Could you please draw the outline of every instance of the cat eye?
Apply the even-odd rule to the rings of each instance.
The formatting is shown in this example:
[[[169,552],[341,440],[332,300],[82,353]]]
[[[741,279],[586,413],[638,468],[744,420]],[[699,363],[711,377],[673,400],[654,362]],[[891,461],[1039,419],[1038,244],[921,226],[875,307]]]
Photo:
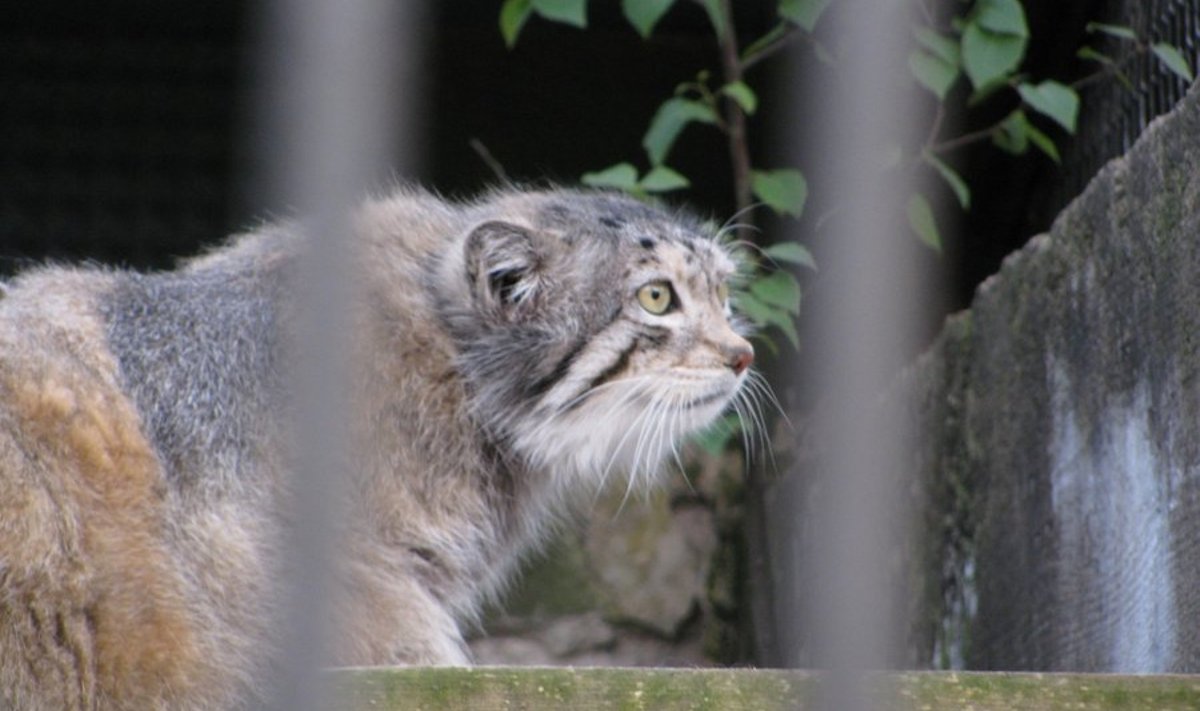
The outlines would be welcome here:
[[[638,290],[637,297],[640,304],[645,310],[652,314],[659,315],[666,313],[672,305],[672,291],[670,285],[666,282],[660,281],[647,284]]]
[[[719,283],[716,291],[719,303],[724,306],[728,302],[729,296],[729,289],[728,285],[724,283]]]

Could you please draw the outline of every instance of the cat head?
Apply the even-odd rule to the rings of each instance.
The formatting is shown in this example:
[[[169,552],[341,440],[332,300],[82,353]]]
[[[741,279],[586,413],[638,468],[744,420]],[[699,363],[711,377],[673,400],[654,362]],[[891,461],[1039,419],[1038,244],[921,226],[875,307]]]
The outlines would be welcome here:
[[[449,320],[461,349],[460,368],[471,386],[474,412],[481,423],[536,465],[601,481],[611,473],[648,474],[678,448],[683,438],[707,426],[735,402],[749,374],[754,352],[731,308],[729,291],[738,269],[734,260],[701,223],[611,193],[561,192],[504,194],[476,208],[478,218],[461,242],[462,278],[468,296]]]

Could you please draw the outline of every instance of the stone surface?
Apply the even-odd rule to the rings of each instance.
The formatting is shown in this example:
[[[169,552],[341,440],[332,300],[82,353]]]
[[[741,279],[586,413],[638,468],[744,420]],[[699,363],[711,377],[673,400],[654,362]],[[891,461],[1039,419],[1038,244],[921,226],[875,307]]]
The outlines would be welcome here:
[[[659,491],[644,507],[624,508],[618,501],[609,500],[591,517],[585,537],[588,557],[607,601],[607,610],[611,618],[653,631],[668,639],[675,636],[705,596],[705,585],[717,541],[712,512],[704,505],[690,502],[672,506],[665,491]]]
[[[734,540],[739,514],[735,498],[727,495],[740,475],[736,463],[718,461],[698,454],[688,457],[691,480],[674,471],[658,490],[627,492],[618,486],[593,500],[578,528],[567,528],[543,554],[530,562],[514,590],[490,613],[481,633],[468,643],[479,664],[623,666],[709,666],[718,662],[736,660],[740,654],[737,624]]]
[[[977,610],[971,623],[966,663],[983,668],[1143,672],[1200,671],[1200,462],[1200,187],[1200,94],[1195,89],[1177,109],[1153,124],[1126,157],[1109,164],[1045,234],[1008,260],[1000,274],[982,287],[972,309],[962,437],[970,444]]]

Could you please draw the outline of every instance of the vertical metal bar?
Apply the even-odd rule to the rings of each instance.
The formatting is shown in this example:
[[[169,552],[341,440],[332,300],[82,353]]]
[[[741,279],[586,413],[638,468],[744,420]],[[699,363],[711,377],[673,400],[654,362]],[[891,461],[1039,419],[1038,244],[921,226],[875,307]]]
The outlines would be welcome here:
[[[903,426],[883,404],[883,391],[902,361],[896,354],[910,350],[923,286],[910,263],[914,251],[905,221],[905,205],[911,186],[902,183],[912,172],[886,168],[893,150],[914,144],[913,83],[905,70],[910,28],[909,3],[850,0],[832,5],[826,20],[839,55],[833,84],[825,84],[822,96],[805,96],[800,115],[818,118],[807,145],[820,147],[818,170],[835,206],[824,235],[821,284],[823,308],[814,314],[815,332],[808,342],[813,358],[810,373],[798,373],[800,381],[820,386],[817,428],[825,456],[805,509],[812,518],[803,547],[806,560],[792,600],[808,600],[802,628],[791,633],[808,641],[809,663],[829,671],[820,701],[825,708],[844,710],[871,708],[880,702],[868,692],[866,673],[899,663],[901,623],[888,553],[905,513],[897,509],[902,498],[899,483]]]
[[[420,2],[379,2],[375,0],[271,0],[260,17],[265,67],[262,94],[257,101],[261,130],[255,152],[265,160],[267,189],[276,204],[295,214],[307,248],[298,268],[297,327],[289,365],[295,397],[295,451],[290,453],[290,525],[282,542],[286,573],[281,594],[284,628],[279,635],[285,657],[271,688],[274,707],[291,710],[330,709],[332,699],[317,671],[331,664],[335,566],[348,456],[350,321],[353,283],[350,211],[384,175],[390,157],[401,156],[392,166],[402,175],[407,167],[406,112],[392,110],[402,95],[405,108],[413,104],[404,80],[411,78],[416,53],[412,47]]]

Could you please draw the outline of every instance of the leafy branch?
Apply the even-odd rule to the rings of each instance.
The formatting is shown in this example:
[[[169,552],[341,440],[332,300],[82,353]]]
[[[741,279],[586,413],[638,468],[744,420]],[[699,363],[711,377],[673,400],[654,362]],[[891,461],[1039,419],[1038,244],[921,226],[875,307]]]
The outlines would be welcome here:
[[[710,70],[699,71],[694,79],[680,83],[672,96],[663,101],[651,118],[641,144],[650,167],[642,173],[633,162],[622,162],[581,176],[584,184],[621,190],[644,199],[691,186],[689,178],[667,164],[670,154],[681,135],[691,124],[712,126],[723,134],[730,161],[737,223],[730,228],[740,242],[749,245],[754,242],[752,210],[761,204],[781,215],[801,216],[807,197],[807,184],[801,171],[788,168],[767,170],[752,165],[747,124],[758,108],[758,94],[744,81],[745,70],[782,49],[790,40],[809,35],[829,0],[781,0],[778,26],[743,50],[739,45],[731,0],[690,0],[704,10],[715,37],[719,61],[719,81]],[[784,266],[816,267],[811,254],[798,243],[784,243],[750,254],[748,279],[733,295],[739,311],[761,330],[777,330],[798,347],[798,333],[794,322],[800,310],[800,288],[795,276]],[[501,8],[501,29],[510,47],[514,44],[527,19],[534,15],[579,27],[586,27],[586,0],[505,0]],[[622,0],[622,10],[630,25],[644,38],[649,38],[662,19],[680,0]],[[759,339],[773,350],[776,346],[763,332]]]
[[[1142,38],[1130,27],[1090,22],[1086,31],[1114,38],[1128,47],[1120,58],[1114,58],[1086,45],[1076,55],[1099,65],[1097,70],[1069,84],[1049,79],[1033,84],[1019,70],[1024,60],[1030,34],[1022,5],[1018,0],[976,0],[964,15],[954,18],[948,31],[934,28],[933,13],[922,3],[926,24],[913,29],[918,47],[909,55],[908,67],[916,82],[933,94],[938,103],[927,139],[915,156],[920,163],[930,167],[950,188],[963,209],[970,209],[970,191],[963,179],[938,157],[976,143],[990,140],[997,147],[1015,155],[1025,154],[1032,145],[1056,163],[1062,162],[1055,140],[1035,123],[1031,116],[1045,117],[1071,136],[1076,132],[1081,88],[1113,77],[1131,88],[1124,71],[1126,65],[1151,52],[1166,69],[1189,83],[1194,79],[1191,67],[1178,49],[1166,43],[1153,43]],[[973,90],[966,99],[966,109],[982,104],[1001,92],[1015,92],[1018,104],[1002,118],[985,128],[941,139],[941,131],[950,93],[964,75]],[[909,226],[923,241],[937,248],[941,239],[925,197],[915,192],[910,201]]]
[[[1097,70],[1068,84],[1050,78],[1034,83],[1022,69],[1031,36],[1021,0],[968,0],[946,26],[940,23],[930,0],[914,0],[919,18],[912,29],[915,46],[907,60],[914,81],[933,95],[937,102],[924,142],[914,149],[895,151],[908,159],[890,161],[892,166],[933,172],[945,184],[964,211],[971,207],[970,185],[946,162],[950,153],[985,140],[1008,152],[1020,156],[1035,148],[1057,163],[1062,161],[1053,131],[1076,132],[1082,87],[1110,78],[1129,85],[1124,69],[1138,58],[1151,53],[1166,70],[1189,82],[1194,79],[1191,66],[1177,47],[1143,38],[1127,26],[1089,23],[1087,32],[1115,39],[1125,49],[1117,59],[1086,45],[1077,52],[1080,58],[1097,64]],[[806,41],[820,61],[837,64],[813,32],[832,0],[777,0],[777,23],[763,35],[740,47],[730,0],[688,0],[703,9],[714,32],[719,59],[719,81],[707,69],[679,85],[673,95],[662,102],[651,119],[641,143],[650,167],[642,172],[630,161],[582,175],[585,184],[623,190],[643,198],[690,187],[690,179],[667,164],[672,148],[686,129],[693,124],[712,126],[723,134],[730,160],[739,240],[751,243],[752,209],[761,203],[780,215],[801,216],[807,199],[807,181],[795,168],[766,169],[752,165],[747,122],[757,111],[760,99],[745,78],[748,69],[774,56],[796,41]],[[738,307],[760,328],[778,328],[796,345],[794,313],[780,304],[791,304],[792,283],[777,297],[763,298],[758,283],[783,284],[772,263],[755,258],[747,287],[738,294]],[[510,48],[532,15],[581,28],[586,27],[587,0],[503,0],[500,16],[501,29]],[[1017,100],[1001,119],[981,129],[948,137],[942,134],[951,99],[957,111],[970,110],[999,96]],[[916,190],[909,197],[906,210],[909,228],[920,241],[939,252],[943,241],[928,197]],[[662,18],[682,0],[622,0],[621,7],[628,22],[644,38],[649,38]],[[790,263],[813,267],[812,256],[796,243],[801,259]],[[970,91],[954,91],[966,83]]]

